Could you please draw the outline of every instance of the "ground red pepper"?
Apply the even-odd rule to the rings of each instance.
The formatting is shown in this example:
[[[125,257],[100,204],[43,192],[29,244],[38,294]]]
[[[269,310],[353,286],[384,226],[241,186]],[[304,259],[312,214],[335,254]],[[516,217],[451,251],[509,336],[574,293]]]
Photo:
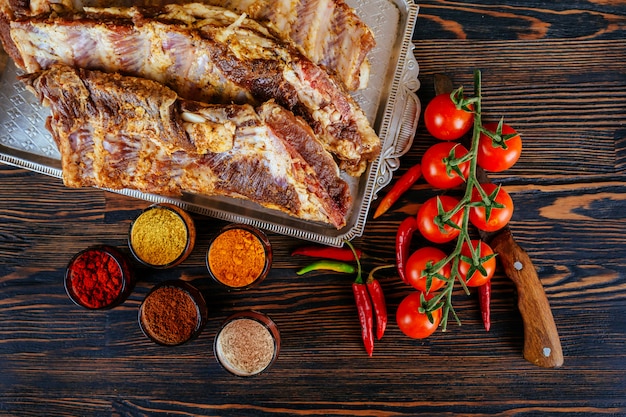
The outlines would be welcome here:
[[[85,307],[94,309],[106,307],[112,304],[119,296],[122,291],[124,285],[122,268],[115,258],[103,248],[92,248],[80,253],[69,265],[67,278],[68,290],[76,301]]]

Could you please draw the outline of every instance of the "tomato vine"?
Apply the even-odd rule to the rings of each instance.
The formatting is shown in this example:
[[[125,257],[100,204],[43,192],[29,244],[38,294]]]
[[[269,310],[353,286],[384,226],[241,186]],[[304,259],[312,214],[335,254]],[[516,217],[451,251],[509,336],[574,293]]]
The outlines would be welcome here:
[[[454,164],[468,164],[464,192],[453,207],[440,203],[445,196],[437,197],[437,212],[433,222],[437,224],[442,234],[450,234],[450,228],[457,229],[458,233],[453,250],[444,258],[425,269],[426,279],[430,282],[434,276],[428,275],[447,266],[451,272],[440,292],[430,293],[428,299],[424,300],[423,309],[430,314],[442,308],[440,325],[443,331],[447,331],[448,319],[451,314],[459,325],[461,322],[453,306],[452,297],[457,280],[469,296],[468,286],[467,277],[460,272],[460,267],[467,269],[468,263],[471,271],[470,278],[476,270],[483,272],[485,263],[492,260],[495,254],[481,255],[481,245],[477,245],[470,235],[470,225],[486,230],[484,225],[476,223],[472,220],[478,210],[489,220],[497,210],[509,210],[508,217],[493,230],[505,226],[512,212],[512,204],[507,208],[499,201],[500,186],[494,188],[479,181],[478,174],[480,167],[478,161],[480,140],[486,136],[494,140],[494,147],[502,132],[502,119],[500,122],[495,136],[482,126],[482,109],[481,72],[477,69],[474,74],[474,98],[463,98],[462,87],[450,93],[450,97],[459,108],[471,109],[473,116],[473,124],[470,146],[467,153],[456,159],[451,151],[449,161]],[[507,130],[504,140],[516,137]],[[503,146],[502,139],[499,146]],[[431,239],[434,243],[441,243]],[[442,279],[441,275],[436,277]]]

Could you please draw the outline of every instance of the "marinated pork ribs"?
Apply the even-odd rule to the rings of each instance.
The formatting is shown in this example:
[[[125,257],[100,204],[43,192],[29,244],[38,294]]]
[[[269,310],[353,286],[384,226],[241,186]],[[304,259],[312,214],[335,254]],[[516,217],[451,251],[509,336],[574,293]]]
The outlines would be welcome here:
[[[282,39],[294,43],[312,62],[323,66],[335,75],[351,92],[366,87],[369,79],[370,67],[367,55],[376,44],[372,31],[343,0],[203,0],[202,3],[225,8],[240,14],[245,13],[251,18],[261,23]],[[2,0],[6,3],[5,13],[9,14],[36,15],[49,13],[53,11],[60,12],[82,11],[84,7],[116,7],[149,6],[160,7],[166,4],[185,4],[187,0],[19,0]]]
[[[336,164],[305,122],[272,101],[266,102],[256,108],[248,104],[211,105],[179,98],[175,92],[162,84],[146,79],[52,64],[49,69],[22,76],[22,80],[52,112],[46,123],[60,151],[64,183],[70,187],[94,186],[112,189],[131,189],[162,195],[179,196],[185,192],[213,196],[218,195],[250,200],[264,207],[280,211],[302,219],[321,222],[340,228],[345,225],[352,202],[348,185],[341,178]]]
[[[223,8],[196,3],[180,5],[167,5],[162,8],[86,8],[84,12],[66,14],[53,12],[47,15],[29,16],[13,16],[6,14],[0,21],[0,30],[5,49],[19,66],[29,73],[48,68],[53,63],[142,77],[162,83],[173,89],[182,98],[211,103],[252,103],[257,105],[271,99],[305,120],[328,151],[338,159],[341,169],[354,176],[361,176],[368,164],[380,154],[381,143],[363,112],[341,83],[307,58],[291,44],[282,42],[256,21]]]
[[[329,69],[345,84],[348,89],[353,91],[367,86],[370,70],[367,54],[375,45],[375,39],[370,29],[347,4],[339,0],[204,0],[215,6],[220,6],[241,13],[245,13],[253,19],[263,23],[283,38],[292,40],[303,52],[312,61]]]

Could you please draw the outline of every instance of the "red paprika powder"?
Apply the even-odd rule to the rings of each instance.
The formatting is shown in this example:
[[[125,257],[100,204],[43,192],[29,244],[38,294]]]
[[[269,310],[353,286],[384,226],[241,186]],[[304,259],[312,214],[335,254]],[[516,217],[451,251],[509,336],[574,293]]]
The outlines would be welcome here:
[[[75,303],[87,308],[96,309],[110,307],[121,301],[128,292],[130,272],[126,261],[121,254],[113,248],[105,246],[98,246],[89,248],[78,253],[70,262],[67,269],[65,283],[67,293]]]

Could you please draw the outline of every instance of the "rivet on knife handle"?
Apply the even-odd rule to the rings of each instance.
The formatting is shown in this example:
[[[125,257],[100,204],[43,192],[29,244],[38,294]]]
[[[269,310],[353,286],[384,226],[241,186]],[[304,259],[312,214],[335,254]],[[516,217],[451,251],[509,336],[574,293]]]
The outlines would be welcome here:
[[[491,245],[494,250],[500,254],[499,258],[506,275],[516,284],[518,295],[518,306],[523,320],[524,330],[524,358],[535,365],[548,368],[558,367],[563,364],[563,356],[561,344],[550,306],[542,284],[538,277],[536,270],[528,254],[516,243],[511,234],[510,230],[505,230],[493,238]]]

